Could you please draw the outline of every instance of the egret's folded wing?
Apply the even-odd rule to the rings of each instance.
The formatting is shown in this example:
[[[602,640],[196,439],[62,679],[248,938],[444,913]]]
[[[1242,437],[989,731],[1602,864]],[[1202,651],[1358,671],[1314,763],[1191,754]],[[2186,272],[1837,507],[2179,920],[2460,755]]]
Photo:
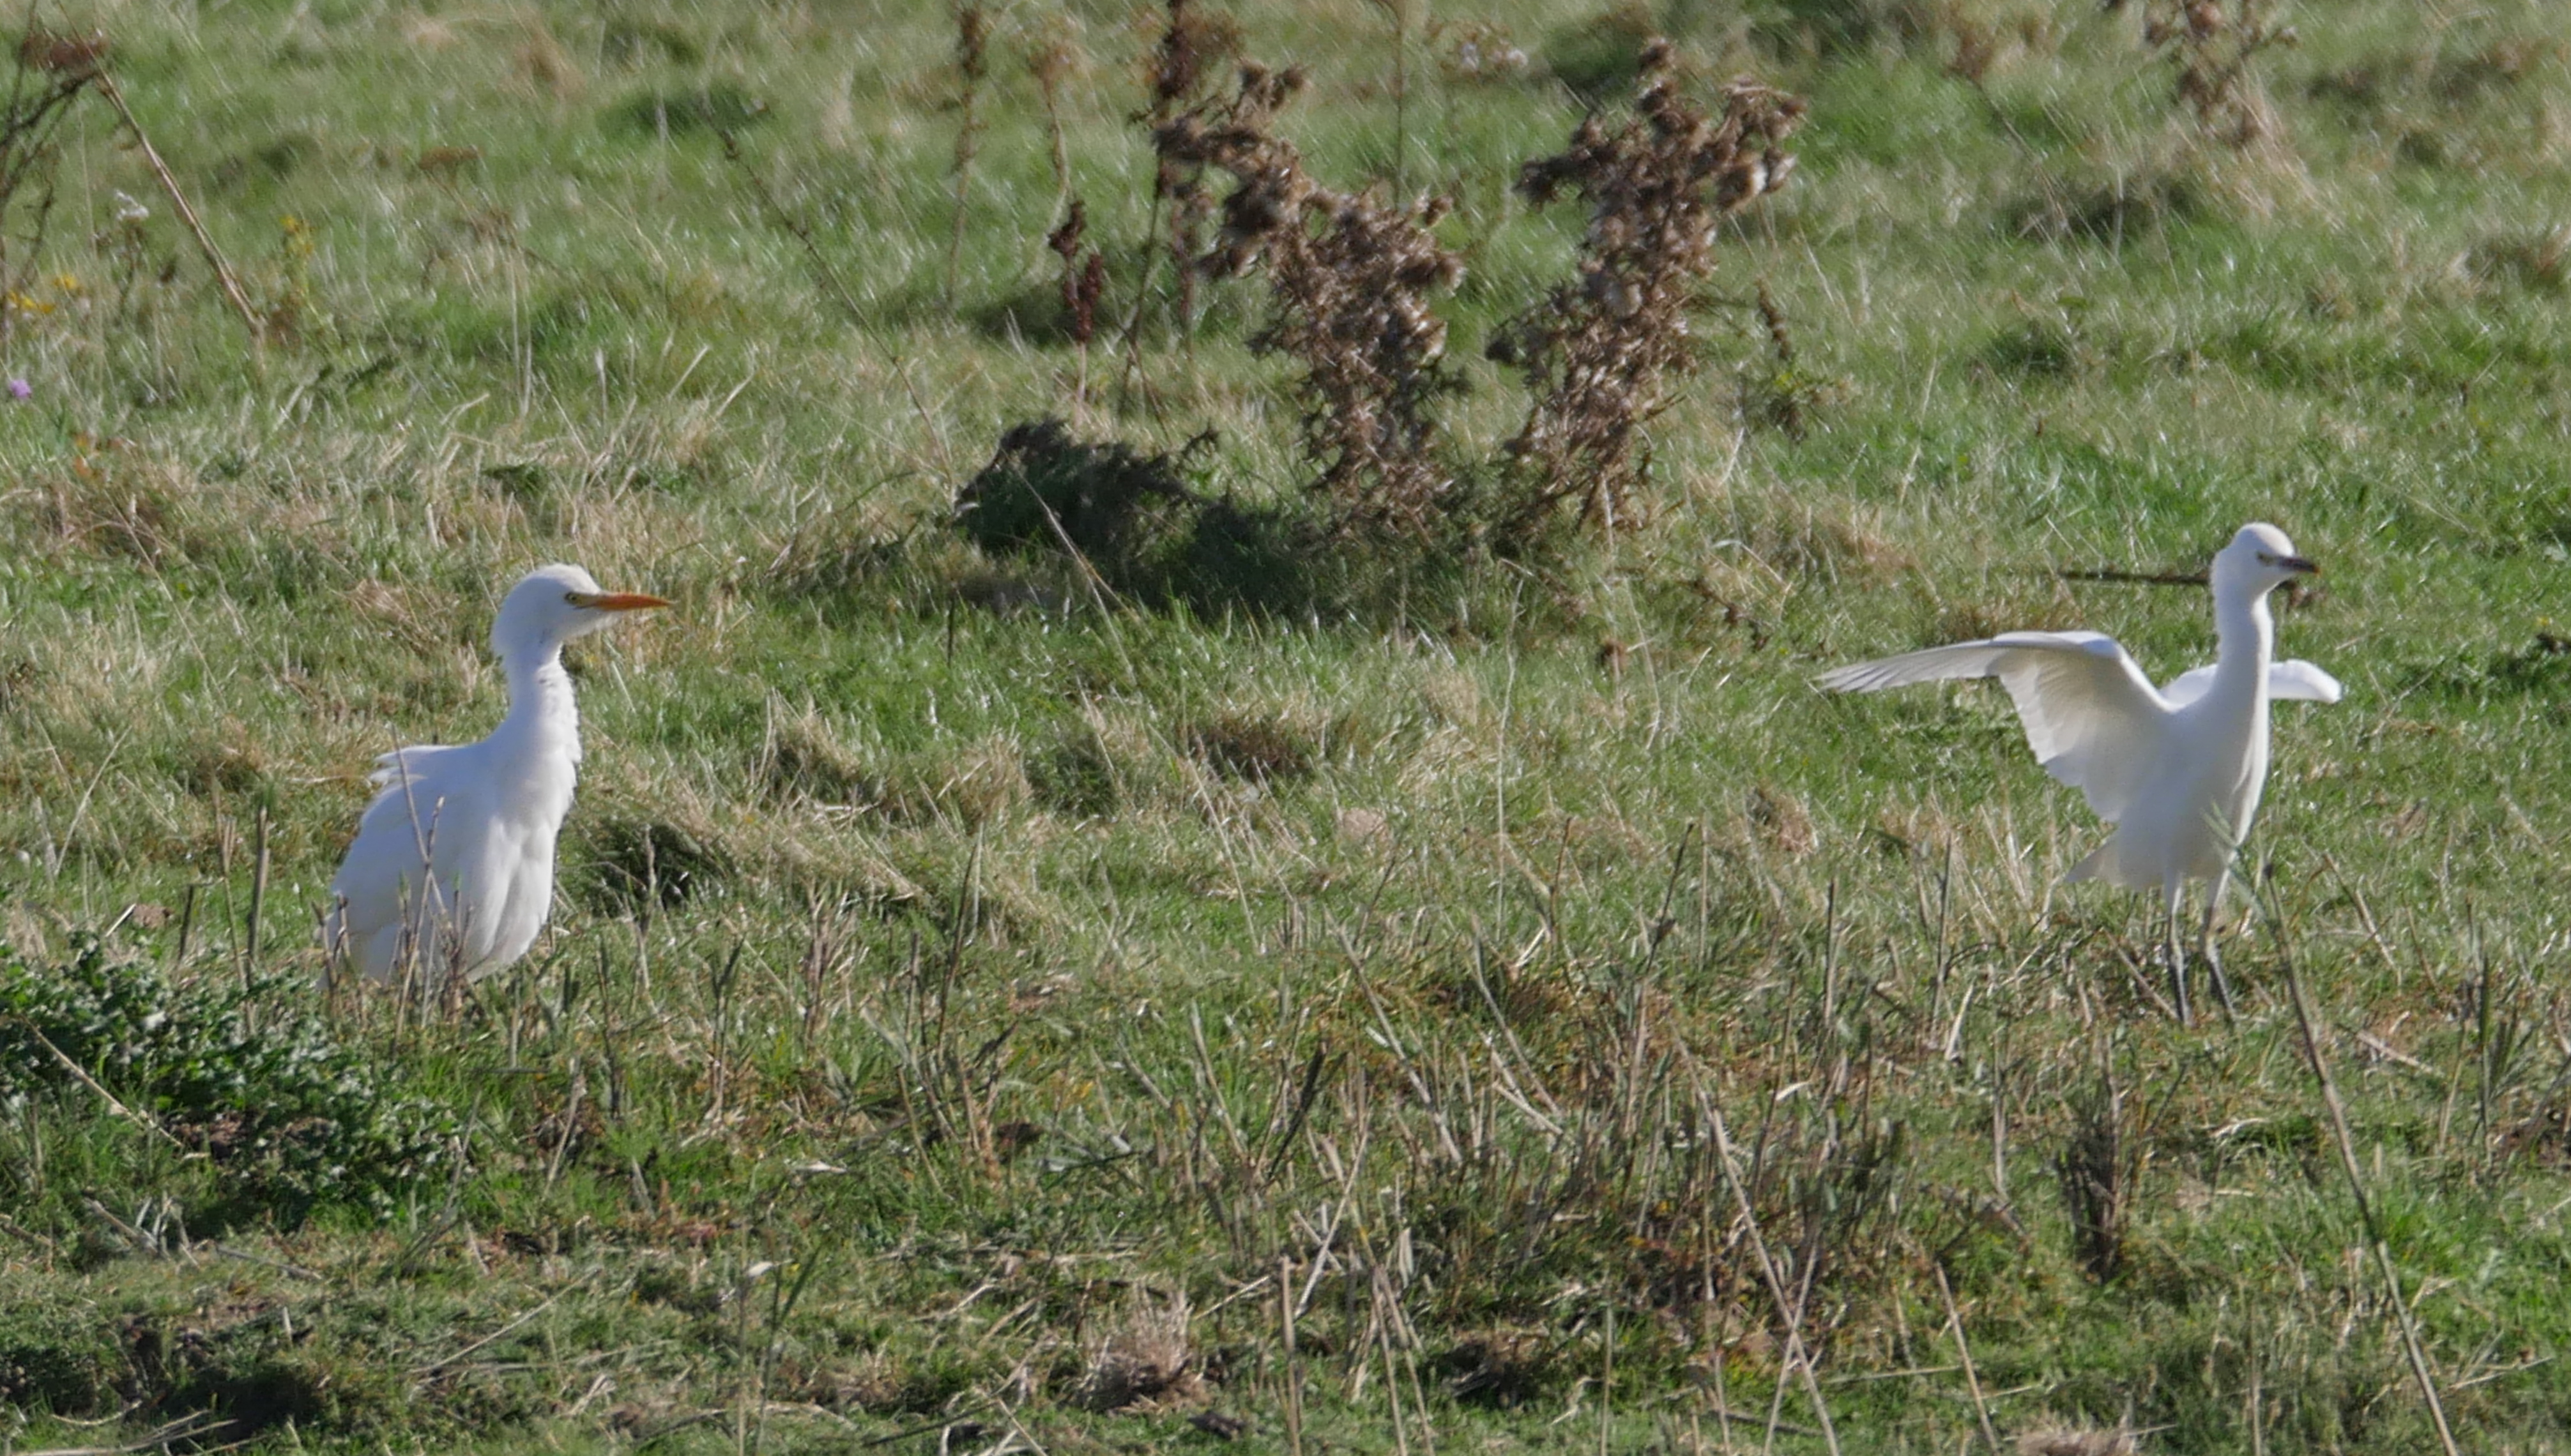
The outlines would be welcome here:
[[[2273,699],[2308,701],[2335,705],[2343,696],[2343,688],[2335,678],[2312,663],[2301,660],[2289,660],[2273,665],[2270,676],[2270,691]]]
[[[2272,700],[2337,703],[2344,694],[2337,680],[2309,662],[2291,660],[2272,665],[2269,683]],[[2184,708],[2203,697],[2214,681],[2216,668],[2210,664],[2182,675],[2163,687],[2160,694],[2173,710]]]
[[[2081,789],[2094,811],[2111,822],[2120,820],[2134,802],[2140,778],[2149,769],[2171,709],[2124,650],[2110,638],[2093,632],[2040,633],[2027,632],[1921,651],[1835,670],[1818,680],[1830,691],[1872,691],[1930,681],[1991,677],[1999,679],[2015,703],[2032,750],[2046,770],[2062,782]]]
[[[450,794],[450,781],[472,775],[451,771],[467,762],[474,745],[409,745],[380,755],[368,781],[377,790],[359,820],[359,841],[378,836],[408,847],[404,856],[415,870],[424,845],[432,840],[443,802]]]
[[[457,752],[462,745],[407,745],[377,756],[375,767],[369,772],[368,783],[379,791],[373,802],[381,802],[386,793],[400,797],[406,783],[414,787],[433,778],[439,759]]]
[[[396,920],[403,906],[416,902],[426,881],[426,864],[447,834],[442,826],[471,815],[454,802],[460,793],[470,793],[475,774],[460,770],[470,764],[473,745],[409,745],[381,755],[369,779],[378,790],[359,820],[359,827],[331,884],[332,895],[342,903],[346,936],[354,945]]]

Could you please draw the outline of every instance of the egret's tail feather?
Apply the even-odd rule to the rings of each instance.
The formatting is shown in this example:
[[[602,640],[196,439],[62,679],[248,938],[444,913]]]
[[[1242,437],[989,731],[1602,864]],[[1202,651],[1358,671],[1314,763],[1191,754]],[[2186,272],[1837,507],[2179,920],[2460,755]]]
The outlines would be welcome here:
[[[2077,863],[2066,875],[2068,881],[2102,880],[2111,884],[2126,884],[2117,852],[2117,842],[2112,838]]]

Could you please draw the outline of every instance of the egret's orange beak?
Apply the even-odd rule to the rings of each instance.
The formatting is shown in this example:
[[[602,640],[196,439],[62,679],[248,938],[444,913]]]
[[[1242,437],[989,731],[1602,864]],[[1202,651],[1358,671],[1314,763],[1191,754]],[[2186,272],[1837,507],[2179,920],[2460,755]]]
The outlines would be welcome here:
[[[660,597],[637,593],[570,593],[566,597],[573,605],[588,609],[612,612],[621,612],[670,607],[673,603]]]

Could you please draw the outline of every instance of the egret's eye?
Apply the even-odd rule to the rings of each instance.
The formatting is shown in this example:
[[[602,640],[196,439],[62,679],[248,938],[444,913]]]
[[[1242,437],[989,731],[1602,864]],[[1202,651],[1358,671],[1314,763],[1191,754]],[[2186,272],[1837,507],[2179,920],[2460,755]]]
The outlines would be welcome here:
[[[2278,565],[2278,558],[2272,554],[2263,551],[2258,553],[2258,558],[2263,564],[2272,565]]]
[[[576,607],[581,605],[581,594],[573,591],[567,591],[564,595],[565,602]]]

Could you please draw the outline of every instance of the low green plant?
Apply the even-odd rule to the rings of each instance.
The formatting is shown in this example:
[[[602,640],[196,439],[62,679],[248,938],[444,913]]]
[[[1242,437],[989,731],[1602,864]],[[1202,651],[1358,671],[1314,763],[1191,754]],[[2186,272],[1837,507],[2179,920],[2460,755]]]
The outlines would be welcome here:
[[[345,1204],[388,1213],[396,1194],[450,1167],[459,1126],[444,1108],[400,1088],[360,1054],[342,1047],[313,1013],[287,1000],[260,995],[277,984],[210,978],[175,984],[148,962],[117,958],[95,937],[82,937],[65,960],[38,963],[0,947],[0,1104],[17,1110],[44,1098],[109,1100],[213,1165],[226,1200],[251,1211],[297,1218],[324,1205]]]

